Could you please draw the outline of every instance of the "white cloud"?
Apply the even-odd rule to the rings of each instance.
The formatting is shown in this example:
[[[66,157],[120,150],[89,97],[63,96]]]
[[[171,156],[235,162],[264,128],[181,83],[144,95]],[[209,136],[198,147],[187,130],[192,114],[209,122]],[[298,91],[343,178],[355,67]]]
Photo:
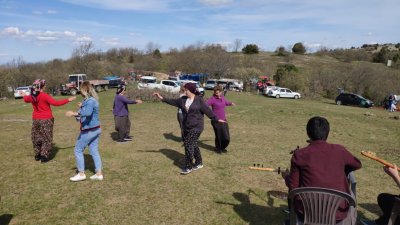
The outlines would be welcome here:
[[[77,37],[74,42],[75,43],[89,42],[92,41],[92,38],[86,35],[83,36],[79,37]]]
[[[115,37],[107,39],[104,38],[100,40],[103,41],[106,45],[111,46],[117,46],[121,44],[120,40],[118,39],[120,38]]]
[[[227,5],[233,2],[232,0],[199,0],[201,3],[207,5],[212,6],[216,6]]]
[[[1,32],[0,34],[7,36],[17,36],[21,34],[21,33],[18,27],[6,27],[8,28],[4,28]]]
[[[37,38],[36,36],[37,40],[42,41],[55,41],[59,39],[57,37],[47,36],[37,36]]]
[[[59,13],[55,10],[47,10],[47,13],[50,14],[56,14]]]
[[[76,32],[68,31],[64,31],[63,34],[67,37],[76,37],[77,33]]]

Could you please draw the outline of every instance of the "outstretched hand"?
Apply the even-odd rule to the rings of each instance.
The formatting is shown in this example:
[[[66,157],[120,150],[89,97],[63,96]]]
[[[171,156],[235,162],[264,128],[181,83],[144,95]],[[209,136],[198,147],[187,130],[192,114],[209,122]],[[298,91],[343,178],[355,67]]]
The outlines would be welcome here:
[[[135,100],[137,104],[139,104],[143,103],[143,101],[139,99],[138,99],[136,100]]]
[[[68,117],[76,116],[77,114],[77,113],[72,111],[68,111],[64,114]]]
[[[397,178],[398,180],[399,176],[399,173],[396,165],[394,165],[394,168],[386,166],[384,166],[384,171],[390,176],[395,179]]]
[[[68,98],[69,103],[70,102],[76,99],[76,96],[75,96]]]
[[[154,96],[161,100],[164,98],[157,92],[154,92],[153,95]]]
[[[225,123],[227,122],[221,119],[219,119],[218,122]]]

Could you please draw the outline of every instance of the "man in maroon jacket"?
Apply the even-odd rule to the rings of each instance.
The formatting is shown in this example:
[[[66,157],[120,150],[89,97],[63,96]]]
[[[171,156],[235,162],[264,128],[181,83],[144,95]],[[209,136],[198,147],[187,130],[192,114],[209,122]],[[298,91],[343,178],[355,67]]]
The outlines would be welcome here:
[[[307,134],[310,139],[308,147],[296,150],[293,155],[291,161],[291,167],[289,175],[285,179],[290,191],[296,188],[303,187],[314,187],[327,188],[345,192],[350,194],[349,184],[347,178],[348,173],[361,168],[361,162],[349,152],[343,146],[335,144],[330,144],[326,142],[330,131],[329,123],[325,118],[319,117],[312,117],[307,124]],[[349,205],[343,202],[340,206],[336,214],[336,220],[340,221],[347,217],[348,206]],[[296,200],[293,204],[300,219],[303,219],[302,206],[300,200]]]

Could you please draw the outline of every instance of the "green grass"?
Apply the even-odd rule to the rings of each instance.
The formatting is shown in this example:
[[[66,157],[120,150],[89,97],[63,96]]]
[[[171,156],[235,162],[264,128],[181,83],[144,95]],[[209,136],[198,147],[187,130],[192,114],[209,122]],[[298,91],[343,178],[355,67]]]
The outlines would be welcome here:
[[[395,184],[383,171],[381,165],[360,155],[361,150],[373,151],[387,160],[400,164],[398,152],[400,144],[400,121],[392,119],[395,114],[379,109],[366,109],[334,105],[330,100],[314,101],[304,100],[274,99],[247,93],[228,93],[227,98],[238,105],[227,109],[232,141],[228,149],[230,153],[219,155],[213,152],[214,135],[209,120],[205,119],[205,129],[199,140],[205,167],[186,176],[179,175],[180,167],[183,163],[184,149],[177,140],[180,133],[176,117],[176,109],[165,104],[151,103],[130,106],[132,126],[133,142],[121,144],[112,141],[111,135],[115,129],[111,111],[114,90],[100,93],[102,133],[100,141],[100,151],[103,160],[105,181],[99,182],[87,181],[76,183],[69,182],[69,177],[75,173],[74,144],[79,132],[79,125],[75,120],[64,116],[66,110],[76,109],[76,102],[60,107],[52,108],[55,118],[54,141],[55,158],[47,164],[41,164],[33,160],[33,152],[30,136],[32,107],[21,100],[9,100],[0,102],[0,155],[0,217],[2,222],[11,219],[10,224],[279,224],[287,217],[282,211],[287,203],[278,196],[287,191],[280,174],[247,170],[248,166],[258,163],[273,167],[288,167],[290,163],[290,150],[307,145],[305,127],[309,118],[316,115],[324,116],[330,121],[331,127],[329,142],[342,144],[362,160],[363,168],[356,173],[359,217],[373,219],[380,213],[375,198],[381,192],[399,193]],[[93,164],[87,152],[87,175],[92,175]],[[374,115],[367,116],[367,112]]]

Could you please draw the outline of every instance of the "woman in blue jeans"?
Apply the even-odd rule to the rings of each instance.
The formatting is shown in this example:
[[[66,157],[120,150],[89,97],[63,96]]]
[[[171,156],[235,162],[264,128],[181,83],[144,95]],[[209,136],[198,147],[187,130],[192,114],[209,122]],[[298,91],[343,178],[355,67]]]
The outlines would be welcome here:
[[[81,131],[77,139],[75,149],[74,151],[76,160],[76,164],[78,172],[76,175],[70,178],[71,181],[81,181],[86,179],[85,171],[84,159],[84,155],[83,153],[86,146],[90,147],[89,148],[89,152],[92,157],[94,161],[95,169],[95,174],[89,178],[95,180],[103,180],[102,167],[102,163],[100,155],[98,149],[99,138],[101,133],[99,118],[99,106],[98,97],[95,91],[92,86],[89,82],[86,81],[81,84],[80,90],[81,94],[85,100],[78,104],[80,108],[77,112],[68,111],[66,114],[68,116],[75,116],[80,122]]]

